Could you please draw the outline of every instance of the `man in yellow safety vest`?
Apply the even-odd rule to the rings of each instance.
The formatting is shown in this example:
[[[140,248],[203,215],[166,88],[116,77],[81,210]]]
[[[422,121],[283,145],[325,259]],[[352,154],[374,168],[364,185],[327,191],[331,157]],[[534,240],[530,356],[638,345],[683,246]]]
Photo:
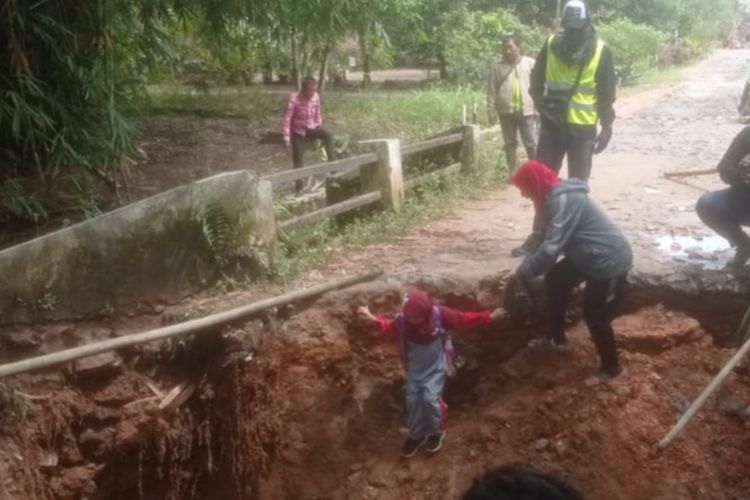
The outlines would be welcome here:
[[[536,160],[548,166],[556,173],[560,171],[563,158],[567,155],[569,177],[588,180],[591,172],[593,154],[599,153],[607,147],[612,135],[612,127],[615,117],[614,105],[616,90],[616,79],[612,52],[599,38],[591,22],[589,10],[583,0],[568,0],[563,9],[561,23],[562,31],[549,38],[537,56],[535,65],[531,72],[529,92],[540,115],[540,128]],[[523,245],[513,250],[513,255],[524,255],[533,249],[538,237],[536,230]],[[541,224],[535,219],[535,228]],[[542,215],[536,214],[537,219]]]
[[[514,172],[518,165],[517,150],[519,133],[529,160],[534,159],[535,155],[537,130],[537,117],[533,101],[528,92],[530,84],[530,74],[534,64],[534,59],[523,55],[521,39],[515,35],[508,35],[502,41],[502,58],[490,63],[487,98],[487,112],[491,125],[499,118],[502,133],[507,165],[510,172]]]
[[[551,37],[543,47],[537,58],[531,75],[530,92],[541,114],[541,128],[537,159],[559,172],[564,155],[568,155],[568,176],[587,180],[590,174],[592,155],[605,149],[611,137],[615,114],[613,106],[616,90],[616,79],[612,54],[609,49],[598,37],[590,21],[590,14],[583,0],[570,0],[564,6],[561,23],[563,31]],[[597,135],[597,123],[601,123],[601,132]]]

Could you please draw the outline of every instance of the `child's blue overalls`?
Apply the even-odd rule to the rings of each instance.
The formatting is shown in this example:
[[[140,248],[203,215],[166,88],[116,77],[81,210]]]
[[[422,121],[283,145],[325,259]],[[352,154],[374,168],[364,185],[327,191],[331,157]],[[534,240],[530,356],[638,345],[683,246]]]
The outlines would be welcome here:
[[[405,364],[407,375],[406,404],[407,408],[407,422],[409,437],[416,440],[441,432],[445,408],[441,398],[447,372],[452,363],[453,349],[449,334],[443,329],[438,306],[433,306],[433,320],[436,328],[432,333],[433,341],[427,344],[417,344],[409,341],[405,334],[405,319],[400,313],[396,318],[396,328],[402,356]]]

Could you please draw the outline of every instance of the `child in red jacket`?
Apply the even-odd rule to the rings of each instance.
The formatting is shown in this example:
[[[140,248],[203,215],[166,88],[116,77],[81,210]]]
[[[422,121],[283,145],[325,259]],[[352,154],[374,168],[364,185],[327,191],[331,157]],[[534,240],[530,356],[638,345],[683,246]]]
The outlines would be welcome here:
[[[447,407],[441,398],[446,376],[452,369],[453,348],[450,335],[452,331],[483,326],[506,315],[504,310],[473,312],[462,312],[444,306],[434,305],[426,292],[412,288],[406,293],[402,312],[392,320],[372,314],[367,306],[360,307],[359,311],[362,316],[374,322],[382,334],[397,338],[407,373],[407,386],[406,403],[409,434],[401,449],[401,455],[407,458],[413,456],[424,444],[428,452],[435,453],[441,448],[445,433],[444,427]]]

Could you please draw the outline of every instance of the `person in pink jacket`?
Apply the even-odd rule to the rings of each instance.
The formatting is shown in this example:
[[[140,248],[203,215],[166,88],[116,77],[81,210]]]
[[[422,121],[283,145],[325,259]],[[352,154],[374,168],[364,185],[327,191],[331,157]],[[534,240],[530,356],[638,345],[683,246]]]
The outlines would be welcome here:
[[[307,77],[303,80],[301,91],[290,94],[283,121],[283,128],[282,133],[285,146],[291,147],[294,168],[300,168],[304,166],[304,152],[306,140],[322,139],[328,161],[334,160],[333,135],[322,126],[320,99],[317,89],[317,81],[311,77]],[[298,181],[296,185],[298,192],[302,187],[302,182]]]

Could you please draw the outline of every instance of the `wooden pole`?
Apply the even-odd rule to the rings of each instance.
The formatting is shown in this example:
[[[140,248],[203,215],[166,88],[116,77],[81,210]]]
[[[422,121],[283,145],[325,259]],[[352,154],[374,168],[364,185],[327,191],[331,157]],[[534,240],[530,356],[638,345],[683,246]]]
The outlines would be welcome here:
[[[118,349],[188,334],[201,333],[248,318],[267,309],[316,297],[330,291],[345,288],[363,282],[370,281],[382,275],[382,271],[378,270],[335,280],[301,290],[266,299],[227,311],[197,319],[144,332],[123,336],[11,363],[0,365],[0,378],[59,365],[83,358]]]
[[[710,169],[703,169],[699,170],[687,171],[667,172],[663,176],[669,179],[674,178],[679,178],[697,176],[716,174],[718,172],[716,168]]]
[[[750,349],[750,339],[743,345],[726,364],[720,372],[709,384],[702,393],[688,409],[666,436],[660,441],[658,446],[662,449],[666,448],[672,441],[683,429],[705,403],[708,398],[723,382]]]

